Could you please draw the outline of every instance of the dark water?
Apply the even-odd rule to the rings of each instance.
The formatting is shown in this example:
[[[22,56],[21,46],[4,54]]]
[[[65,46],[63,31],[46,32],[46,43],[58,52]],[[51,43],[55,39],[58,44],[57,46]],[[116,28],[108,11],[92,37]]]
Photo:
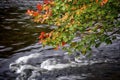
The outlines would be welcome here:
[[[43,25],[36,24],[31,20],[30,20],[29,16],[28,16],[24,13],[26,13],[26,10],[19,10],[19,8],[4,8],[0,9],[0,57],[7,57],[11,55],[12,54],[14,54],[14,50],[15,51],[19,49],[30,45],[36,42],[38,42],[38,35],[39,35],[41,31],[49,31],[49,28],[45,26],[44,27],[40,27]]]
[[[118,38],[113,44],[107,46],[103,46],[97,49],[93,49],[91,58],[87,58],[83,56],[79,59],[76,60],[73,58],[75,55],[68,56],[65,51],[60,50],[56,51],[54,51],[52,47],[48,47],[43,48],[41,44],[38,44],[38,37],[41,31],[44,31],[49,32],[52,28],[47,25],[43,24],[38,24],[34,23],[30,17],[25,14],[26,10],[26,9],[31,8],[30,4],[32,4],[34,8],[36,6],[35,5],[38,1],[42,1],[40,0],[12,0],[1,0],[0,3],[0,80],[119,80],[120,78],[120,35]]]

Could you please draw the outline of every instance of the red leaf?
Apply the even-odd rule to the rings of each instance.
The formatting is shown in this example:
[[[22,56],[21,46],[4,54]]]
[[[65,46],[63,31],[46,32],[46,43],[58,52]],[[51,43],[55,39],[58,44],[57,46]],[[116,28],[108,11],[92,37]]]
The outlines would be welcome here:
[[[62,46],[64,46],[66,43],[67,42],[62,42]]]
[[[37,8],[40,12],[42,9],[42,5],[38,3],[37,6]]]
[[[39,35],[39,39],[44,39],[45,37],[45,32],[41,32],[40,37]]]
[[[43,3],[45,4],[49,4],[49,0],[44,0]]]
[[[39,39],[43,39],[43,36],[41,35],[40,34]]]
[[[41,32],[41,35],[44,35],[45,33],[46,32]]]

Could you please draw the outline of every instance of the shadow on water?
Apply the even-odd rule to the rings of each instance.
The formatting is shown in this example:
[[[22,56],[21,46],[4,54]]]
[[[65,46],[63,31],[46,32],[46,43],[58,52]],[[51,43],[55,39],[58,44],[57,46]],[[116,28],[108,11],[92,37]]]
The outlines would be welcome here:
[[[50,31],[50,29],[48,27],[36,24],[30,20],[30,17],[25,14],[26,10],[20,10],[17,8],[0,8],[0,57],[8,57],[12,54],[14,54],[14,50],[15,51],[19,49],[30,45],[36,42],[38,42],[38,37],[40,32],[43,31]],[[42,26],[41,28],[39,27]]]

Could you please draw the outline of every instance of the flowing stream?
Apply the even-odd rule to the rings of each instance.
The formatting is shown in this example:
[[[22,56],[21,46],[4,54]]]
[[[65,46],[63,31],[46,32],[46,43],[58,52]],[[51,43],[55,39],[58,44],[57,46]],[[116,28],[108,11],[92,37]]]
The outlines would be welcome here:
[[[99,48],[93,48],[91,57],[86,57],[90,55],[86,55],[84,56],[77,52],[76,52],[72,55],[68,55],[68,53],[60,49],[61,50],[55,50],[50,46],[42,47],[42,45],[38,43],[38,37],[41,31],[50,32],[53,28],[53,26],[49,26],[44,24],[37,24],[32,21],[29,16],[28,17],[25,13],[27,8],[34,8],[37,3],[41,3],[43,1],[39,0],[1,0],[0,3],[0,80],[119,80],[120,78],[120,35],[116,33],[117,37],[117,40],[113,41],[113,44],[109,45],[102,44]],[[32,5],[33,7],[30,6]]]

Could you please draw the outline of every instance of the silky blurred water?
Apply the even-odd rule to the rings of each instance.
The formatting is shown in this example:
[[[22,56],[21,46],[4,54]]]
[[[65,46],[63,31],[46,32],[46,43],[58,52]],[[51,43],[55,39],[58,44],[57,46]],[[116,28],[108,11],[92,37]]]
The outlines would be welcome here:
[[[118,33],[118,39],[115,41],[113,41],[113,44],[107,46],[103,44],[99,49],[93,48],[91,57],[87,57],[83,55],[78,58],[74,58],[77,57],[75,56],[81,53],[75,51],[74,55],[68,55],[66,51],[60,50],[55,51],[51,46],[42,47],[42,45],[38,43],[38,37],[41,31],[49,32],[53,29],[51,25],[51,27],[45,24],[38,24],[34,23],[30,17],[25,14],[26,10],[30,8],[35,8],[35,6],[38,2],[40,3],[43,1],[39,0],[1,0],[0,3],[0,80],[119,80],[120,78],[120,37]]]
[[[47,26],[34,23],[31,19],[30,21],[30,17],[25,14],[26,13],[26,9],[24,10],[20,10],[20,9],[16,7],[12,8],[11,7],[9,8],[0,8],[0,57],[8,57],[13,54],[14,54],[15,51],[21,48],[28,46],[37,42],[38,42],[38,37],[41,31],[46,31],[46,32],[50,31],[50,28]]]

